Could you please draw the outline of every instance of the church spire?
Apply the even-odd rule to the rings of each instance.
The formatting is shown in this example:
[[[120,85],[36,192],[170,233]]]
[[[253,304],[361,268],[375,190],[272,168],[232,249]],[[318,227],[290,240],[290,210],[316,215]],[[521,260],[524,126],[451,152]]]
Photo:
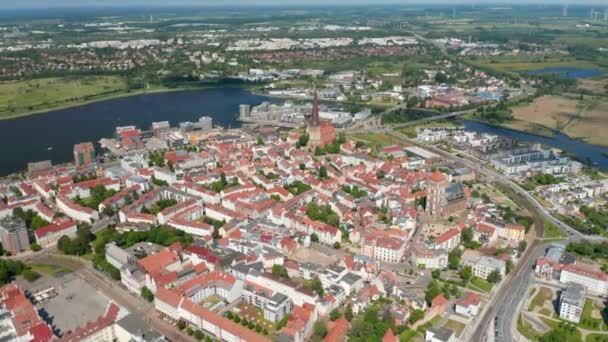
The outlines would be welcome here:
[[[313,101],[313,105],[310,120],[310,126],[317,127],[315,126],[320,126],[319,110],[318,99],[316,88],[314,90]]]

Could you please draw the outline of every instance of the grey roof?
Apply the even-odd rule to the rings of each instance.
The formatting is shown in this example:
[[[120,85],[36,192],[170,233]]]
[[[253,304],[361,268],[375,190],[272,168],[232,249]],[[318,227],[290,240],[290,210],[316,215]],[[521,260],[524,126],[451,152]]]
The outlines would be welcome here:
[[[350,272],[346,274],[339,280],[342,281],[343,281],[348,284],[351,285],[362,279],[362,277],[353,273]]]
[[[437,339],[443,341],[448,341],[454,333],[454,331],[448,328],[442,327],[432,327],[427,330],[432,333],[433,333],[435,339]]]
[[[24,223],[21,219],[15,218],[7,218],[0,220],[0,227],[5,230],[9,232],[26,229],[25,222]]]
[[[120,326],[128,332],[133,336],[140,339],[140,341],[152,342],[153,341],[162,341],[163,337],[156,331],[150,328],[150,325],[144,322],[132,314],[129,314],[115,323]]]
[[[579,284],[575,283],[569,283],[561,292],[560,301],[566,301],[571,304],[575,304],[582,307],[583,305],[586,291],[585,287]]]

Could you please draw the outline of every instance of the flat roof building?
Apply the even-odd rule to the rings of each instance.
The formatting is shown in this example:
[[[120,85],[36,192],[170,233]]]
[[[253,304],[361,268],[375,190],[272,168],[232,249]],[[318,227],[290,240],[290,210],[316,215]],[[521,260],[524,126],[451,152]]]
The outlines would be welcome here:
[[[29,243],[28,231],[25,224],[22,220],[15,218],[7,218],[0,221],[0,238],[2,245],[2,247],[13,255],[30,250]]]

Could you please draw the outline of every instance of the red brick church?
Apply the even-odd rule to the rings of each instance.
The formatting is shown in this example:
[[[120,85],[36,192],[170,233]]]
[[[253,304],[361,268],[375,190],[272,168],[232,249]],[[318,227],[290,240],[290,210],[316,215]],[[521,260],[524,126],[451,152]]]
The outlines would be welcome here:
[[[318,97],[316,91],[315,91],[314,95],[312,112],[309,120],[307,129],[309,137],[309,145],[313,148],[318,147],[322,147],[334,140],[336,136],[335,129],[332,124],[330,120],[321,120],[319,116],[319,112]]]

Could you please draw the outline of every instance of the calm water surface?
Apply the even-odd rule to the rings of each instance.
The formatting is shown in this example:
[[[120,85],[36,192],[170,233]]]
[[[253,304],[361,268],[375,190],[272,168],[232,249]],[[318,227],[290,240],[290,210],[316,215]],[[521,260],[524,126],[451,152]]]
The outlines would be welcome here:
[[[237,127],[241,125],[235,120],[240,104],[256,105],[268,99],[262,96],[253,95],[245,89],[233,87],[223,87],[162,93],[145,94],[115,99],[9,120],[0,120],[0,176],[25,169],[28,162],[49,159],[56,163],[72,160],[73,144],[88,141],[98,142],[100,138],[113,136],[116,126],[134,125],[144,130],[148,130],[152,122],[168,120],[173,127],[180,122],[197,120],[201,116],[205,115],[213,117],[215,123],[225,127]]]

